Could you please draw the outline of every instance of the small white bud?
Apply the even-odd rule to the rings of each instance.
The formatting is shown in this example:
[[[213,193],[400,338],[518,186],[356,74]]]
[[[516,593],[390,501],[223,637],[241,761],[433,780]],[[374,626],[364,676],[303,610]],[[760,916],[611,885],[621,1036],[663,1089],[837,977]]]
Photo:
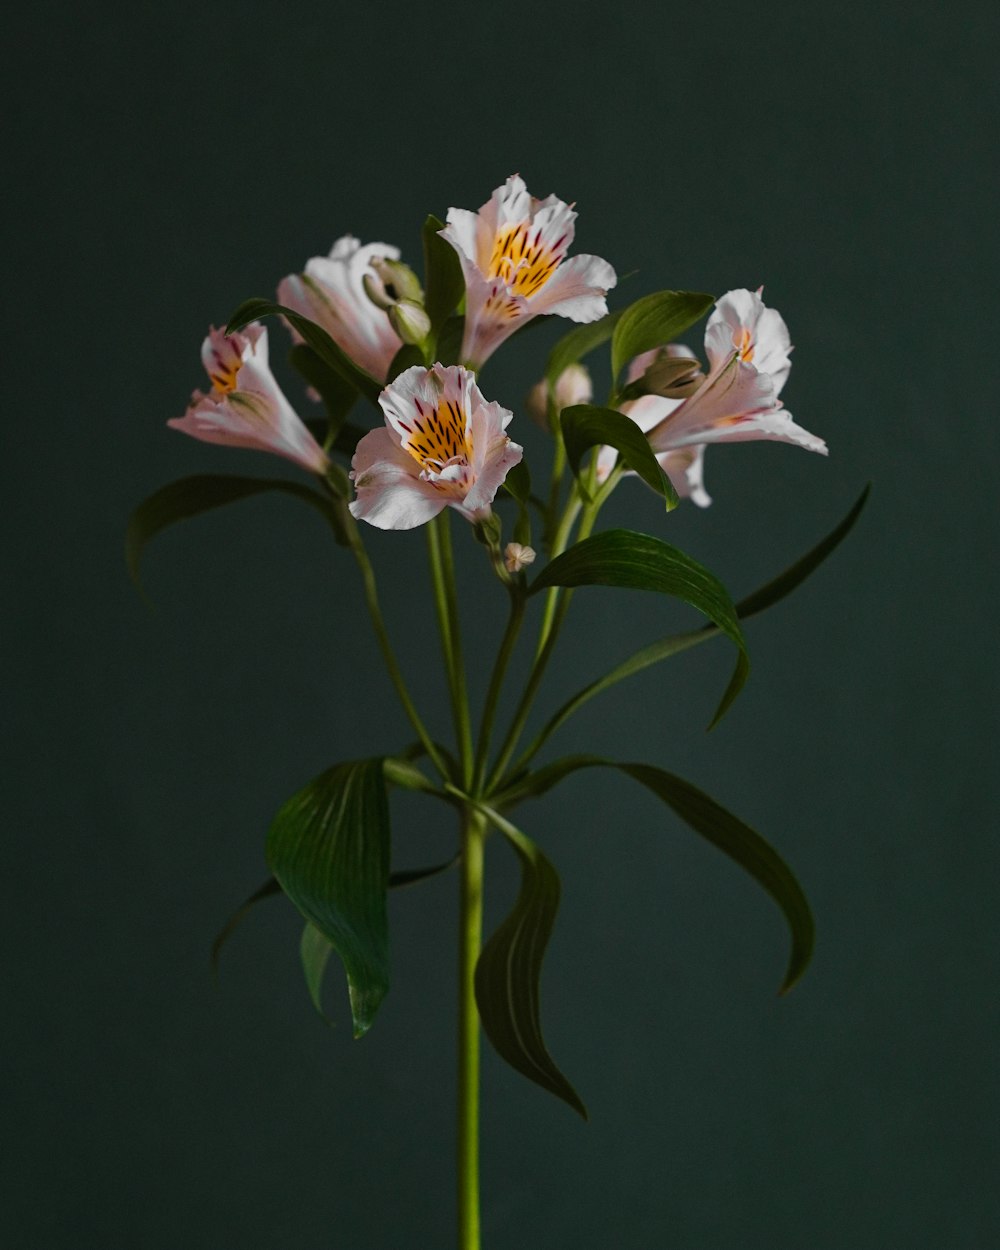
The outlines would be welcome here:
[[[553,399],[557,416],[564,409],[575,405],[589,403],[592,398],[593,391],[591,379],[588,371],[583,365],[576,363],[566,367],[559,376],[555,385]],[[529,415],[542,428],[549,429],[548,408],[548,398],[549,394],[547,382],[543,379],[533,386],[526,399],[526,408]]]
[[[402,300],[388,308],[388,314],[391,325],[404,343],[412,345],[421,345],[430,333],[431,325],[430,318],[422,306],[409,300]]]
[[[504,563],[507,570],[513,574],[520,572],[525,567],[534,562],[536,558],[536,552],[532,547],[515,542],[511,542],[506,545],[504,556]]]

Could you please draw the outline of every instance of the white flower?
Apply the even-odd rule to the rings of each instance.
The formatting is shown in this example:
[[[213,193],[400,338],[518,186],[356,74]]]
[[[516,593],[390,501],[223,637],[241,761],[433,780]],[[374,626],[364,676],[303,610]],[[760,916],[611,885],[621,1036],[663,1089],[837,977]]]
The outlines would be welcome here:
[[[293,409],[272,375],[268,363],[267,331],[255,322],[242,332],[227,336],[212,326],[202,346],[202,359],[212,385],[208,394],[196,389],[185,415],[168,421],[168,425],[205,442],[267,451],[286,457],[311,472],[323,475],[329,466],[328,458]]]
[[[581,364],[575,363],[566,367],[558,376],[553,392],[553,400],[557,415],[566,408],[591,402],[593,394],[592,381],[588,370]],[[526,409],[533,420],[544,429],[549,429],[548,411],[549,389],[547,380],[543,379],[532,387],[526,402]]]
[[[490,514],[492,502],[509,469],[521,460],[522,448],[510,440],[504,432],[513,415],[498,404],[486,402],[470,372],[461,367],[436,364],[429,369],[416,365],[400,374],[378,397],[385,416],[385,428],[370,431],[359,442],[351,465],[357,497],[350,505],[352,515],[382,529],[408,529],[426,523],[449,505],[473,522]]]
[[[542,201],[530,196],[521,177],[514,175],[493,192],[491,199],[477,212],[450,208],[442,235],[456,250],[463,268],[467,289],[462,361],[477,370],[506,338],[535,315],[561,315],[578,322],[596,321],[607,314],[606,294],[618,281],[612,267],[599,257],[584,255],[564,259],[573,239],[576,214],[570,206],[552,195]]]
[[[365,290],[365,277],[380,283],[372,262],[382,258],[396,262],[400,249],[383,243],[362,244],[349,234],[336,241],[328,257],[315,257],[308,261],[304,273],[286,276],[278,286],[278,302],[319,324],[352,360],[380,382],[386,379],[391,361],[403,344],[391,323],[386,311],[371,300]]]

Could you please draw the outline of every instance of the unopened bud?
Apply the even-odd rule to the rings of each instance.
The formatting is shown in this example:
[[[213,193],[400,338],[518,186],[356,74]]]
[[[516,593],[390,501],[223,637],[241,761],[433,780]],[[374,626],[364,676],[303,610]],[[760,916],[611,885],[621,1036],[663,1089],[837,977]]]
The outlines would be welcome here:
[[[396,301],[387,292],[384,284],[379,278],[369,273],[365,273],[362,278],[362,284],[365,292],[370,301],[377,307],[385,311],[389,310]]]
[[[536,558],[536,552],[532,547],[514,542],[509,542],[506,547],[504,553],[504,563],[507,570],[513,574],[521,572],[524,568],[534,562]]]
[[[405,344],[420,345],[426,340],[431,328],[430,318],[422,306],[409,300],[402,300],[388,308],[388,314],[391,325],[399,337]]]
[[[371,266],[384,288],[386,294],[391,300],[398,301],[406,300],[419,304],[423,304],[424,294],[421,284],[413,270],[402,262],[378,257],[371,260]]]
[[[642,393],[674,399],[682,399],[692,394],[705,379],[699,362],[693,358],[676,355],[668,349],[658,353],[653,361],[649,364],[636,384]]]
[[[566,367],[560,374],[556,381],[552,398],[557,416],[563,409],[580,404],[590,403],[593,393],[592,383],[588,370],[581,364],[575,363]],[[547,380],[542,380],[531,389],[526,401],[526,408],[532,419],[544,428],[549,428],[548,411],[549,390]]]

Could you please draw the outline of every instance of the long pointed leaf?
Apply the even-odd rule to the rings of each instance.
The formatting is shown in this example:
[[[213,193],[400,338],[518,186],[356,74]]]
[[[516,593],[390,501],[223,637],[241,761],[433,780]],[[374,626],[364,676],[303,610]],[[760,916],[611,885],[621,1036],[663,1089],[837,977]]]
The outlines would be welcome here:
[[[333,1023],[322,1009],[322,988],[324,976],[330,957],[334,952],[333,945],[319,928],[308,922],[304,927],[300,943],[300,957],[309,996],[318,1014],[328,1023]]]
[[[614,768],[638,781],[670,807],[688,826],[739,865],[756,880],[778,905],[787,921],[791,937],[791,951],[780,993],[787,992],[802,976],[811,958],[815,936],[813,919],[807,899],[793,873],[775,849],[757,832],[692,784],[669,772],[643,763],[621,763],[591,755],[564,757],[518,781],[511,789],[496,798],[506,808],[525,798],[543,795],[574,772],[595,767]]]
[[[386,898],[389,876],[389,812],[381,758],[338,765],[319,776],[284,805],[274,819],[267,838],[267,858],[273,873],[306,920],[315,926],[333,946],[345,966],[356,1037],[368,1030],[389,983],[388,934]]]
[[[373,403],[377,403],[378,396],[383,388],[382,384],[354,362],[321,326],[293,310],[275,302],[261,298],[251,298],[239,306],[230,319],[226,331],[228,335],[241,329],[251,322],[270,316],[282,316],[287,320],[321,359]]]
[[[586,499],[588,493],[580,472],[580,462],[584,454],[593,447],[607,445],[616,449],[625,465],[636,472],[650,487],[664,498],[669,511],[679,502],[675,488],[654,455],[644,434],[630,418],[614,410],[585,404],[572,406],[563,410],[560,419],[568,463]]]
[[[734,606],[725,588],[708,570],[681,551],[651,536],[625,530],[610,530],[592,536],[576,544],[547,565],[531,585],[530,595],[552,586],[572,587],[602,585],[649,590],[679,598],[705,614],[737,647],[738,655],[735,670],[710,725],[714,726],[726,711],[744,684],[749,671],[749,660]]]
[[[616,381],[628,361],[647,351],[672,342],[702,316],[713,305],[714,297],[704,293],[665,290],[648,295],[638,300],[623,311],[615,327],[612,342],[612,376]]]
[[[195,475],[174,481],[157,491],[137,507],[129,519],[125,540],[126,562],[133,581],[141,590],[139,573],[142,554],[149,541],[164,529],[175,523],[190,519],[203,513],[262,493],[273,492],[290,495],[310,505],[329,523],[339,541],[343,541],[343,530],[333,501],[306,486],[282,480],[224,475]]]
[[[327,412],[328,424],[326,438],[330,443],[336,438],[358,396],[357,388],[341,374],[329,366],[312,347],[304,343],[296,343],[289,351],[289,363],[319,395]]]
[[[540,1022],[540,976],[544,954],[551,935],[560,899],[560,882],[554,867],[531,840],[501,817],[494,814],[496,824],[517,853],[521,864],[521,886],[513,910],[482,949],[475,973],[475,991],[480,1016],[486,1036],[503,1059],[522,1074],[565,1101],[586,1120],[586,1109],[578,1094],[556,1066],[545,1045]]]
[[[439,233],[445,224],[433,215],[428,215],[423,227],[425,308],[431,321],[431,333],[436,335],[447,319],[456,309],[465,292],[465,279],[457,252]]]

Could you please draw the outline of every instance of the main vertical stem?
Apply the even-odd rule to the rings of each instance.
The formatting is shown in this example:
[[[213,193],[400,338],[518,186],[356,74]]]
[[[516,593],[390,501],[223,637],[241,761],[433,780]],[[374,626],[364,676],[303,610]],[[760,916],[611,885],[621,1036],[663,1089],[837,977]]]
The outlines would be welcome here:
[[[480,1025],[475,997],[474,978],[482,940],[484,842],[487,824],[481,813],[467,808],[463,814],[459,928],[458,1047],[457,1197],[458,1203],[458,1250],[480,1250],[479,1143],[479,1093]]]

